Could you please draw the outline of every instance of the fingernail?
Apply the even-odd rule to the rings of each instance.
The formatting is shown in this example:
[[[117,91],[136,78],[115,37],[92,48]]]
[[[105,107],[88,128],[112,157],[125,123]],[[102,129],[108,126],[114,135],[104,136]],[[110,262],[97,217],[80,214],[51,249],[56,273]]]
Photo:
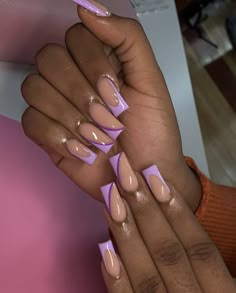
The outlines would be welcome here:
[[[105,77],[100,77],[97,83],[97,88],[100,95],[115,117],[117,117],[122,113],[128,109],[129,109],[129,107],[125,101],[114,84],[109,78]]]
[[[123,189],[128,192],[133,192],[137,191],[138,187],[138,181],[136,176],[125,154],[126,153],[122,153],[110,158],[110,161],[114,171]]]
[[[110,240],[107,242],[99,244],[100,253],[101,253],[105,267],[108,273],[109,274],[113,277],[117,279],[120,277],[120,263],[114,249],[112,242]]]
[[[84,0],[72,0],[76,3],[81,6],[90,11],[98,16],[106,17],[111,15],[111,14],[107,8],[98,2],[93,0],[88,0],[90,1]]]
[[[92,165],[95,161],[97,157],[97,155],[88,148],[76,140],[74,139],[72,139],[68,141],[67,140],[66,145],[67,149],[71,154],[80,159],[86,163],[90,165]]]
[[[103,132],[93,125],[88,123],[85,123],[80,125],[79,130],[80,135],[87,141],[102,151],[107,154],[113,146],[114,145],[114,141],[105,134]]]
[[[143,174],[153,194],[159,202],[168,202],[170,201],[172,197],[171,196],[169,187],[168,187],[160,173],[160,172],[156,165],[154,165],[150,167],[144,170],[143,169]]]
[[[96,122],[98,126],[112,138],[115,140],[117,139],[119,135],[123,132],[125,128],[123,124],[122,124],[102,105],[98,103],[91,103],[89,107],[89,112],[92,119]]]
[[[126,209],[123,201],[121,197],[117,188],[116,184],[114,183],[115,182],[111,183],[100,188],[103,195],[108,211],[109,211],[112,218],[115,222],[122,223],[126,218]]]

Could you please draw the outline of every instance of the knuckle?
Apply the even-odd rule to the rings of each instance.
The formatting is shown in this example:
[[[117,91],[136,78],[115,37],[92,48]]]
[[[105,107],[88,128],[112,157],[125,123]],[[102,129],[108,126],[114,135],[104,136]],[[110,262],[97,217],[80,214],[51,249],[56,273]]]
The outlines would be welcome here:
[[[156,276],[151,277],[144,280],[138,284],[136,289],[135,292],[140,293],[154,293],[159,292],[161,285],[161,278],[156,275]]]
[[[81,22],[80,24],[76,24],[72,26],[66,31],[65,38],[65,43],[68,44],[69,44],[72,39],[79,36],[77,35],[84,32],[82,31],[86,30],[85,29],[84,25]]]
[[[170,266],[178,264],[184,257],[184,251],[180,243],[175,241],[169,240],[167,240],[155,246],[155,249],[153,254],[155,262],[158,264],[166,266]]]
[[[193,261],[208,261],[211,259],[215,259],[218,255],[217,249],[216,249],[215,245],[211,242],[208,242],[204,243],[200,243],[193,246],[187,250],[188,257]]]
[[[21,118],[21,121],[24,132],[26,136],[29,136],[29,126],[31,122],[30,122],[32,115],[31,116],[32,112],[32,107],[31,109],[30,107],[26,109]]]
[[[60,46],[60,45],[52,43],[49,43],[44,46],[37,52],[35,57],[35,61],[38,66],[43,62],[46,60],[47,60],[52,57],[52,56],[55,55],[55,51],[56,53],[59,49],[60,51],[64,48]]]
[[[24,81],[23,82],[21,88],[21,92],[24,98],[27,99],[28,97],[27,93],[33,88],[35,87],[35,86],[41,79],[40,75],[36,73],[31,73],[33,74],[28,75]]]
[[[134,19],[126,19],[127,25],[132,31],[138,33],[143,32],[143,28],[141,24],[138,20]]]

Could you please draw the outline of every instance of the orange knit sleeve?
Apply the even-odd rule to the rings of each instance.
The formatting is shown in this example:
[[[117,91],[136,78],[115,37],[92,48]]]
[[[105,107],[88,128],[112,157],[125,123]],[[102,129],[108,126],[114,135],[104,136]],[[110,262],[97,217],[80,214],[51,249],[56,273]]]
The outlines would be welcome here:
[[[202,199],[199,207],[196,213],[196,216],[202,225],[216,245],[221,254],[222,255],[227,266],[232,275],[232,276],[236,277],[236,188],[218,185],[209,180],[198,168],[192,159],[186,157],[186,160],[190,168],[193,169],[198,176],[202,186]]]

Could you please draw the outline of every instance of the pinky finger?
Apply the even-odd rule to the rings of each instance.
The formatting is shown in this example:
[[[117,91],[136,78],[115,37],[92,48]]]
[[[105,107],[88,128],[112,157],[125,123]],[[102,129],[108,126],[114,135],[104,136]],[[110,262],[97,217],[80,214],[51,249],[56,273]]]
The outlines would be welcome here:
[[[115,252],[111,241],[107,242],[99,245],[103,260],[101,267],[103,276],[107,289],[108,293],[132,293],[134,292],[131,285],[127,274],[124,267],[119,258]]]

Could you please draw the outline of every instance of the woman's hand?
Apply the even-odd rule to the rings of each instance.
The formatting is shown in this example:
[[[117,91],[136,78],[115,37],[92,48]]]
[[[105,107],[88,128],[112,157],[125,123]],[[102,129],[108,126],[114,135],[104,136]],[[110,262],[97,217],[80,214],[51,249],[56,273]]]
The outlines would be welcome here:
[[[154,57],[152,50],[141,26],[137,21],[112,15],[108,17],[99,17],[79,6],[78,12],[83,24],[78,24],[69,29],[66,35],[66,48],[53,44],[45,46],[36,56],[37,73],[29,76],[22,85],[22,93],[29,107],[24,114],[22,121],[26,135],[47,151],[55,164],[77,184],[94,197],[100,198],[99,186],[109,182],[114,176],[107,161],[107,157],[102,152],[98,152],[95,147],[86,144],[83,138],[87,135],[90,140],[99,136],[98,130],[94,131],[83,123],[94,121],[98,124],[104,123],[104,115],[96,116],[98,112],[95,104],[104,102],[104,95],[107,100],[105,87],[100,76],[108,76],[119,89],[129,106],[129,110],[123,113],[120,117],[121,125],[118,120],[109,116],[110,126],[120,128],[124,125],[126,129],[121,135],[111,152],[112,155],[118,150],[124,150],[135,169],[139,171],[149,165],[154,163],[158,165],[166,180],[183,195],[193,210],[197,208],[201,194],[200,186],[195,176],[186,164],[183,156],[180,135],[173,106],[163,77]],[[92,167],[71,155],[82,146],[78,142],[82,143],[90,148],[92,152],[87,149],[80,150],[85,156],[89,156],[89,163],[93,164],[97,152],[98,156]],[[99,138],[99,142],[110,145],[111,140],[108,135]]]
[[[99,245],[103,259],[102,270],[107,289],[109,293],[153,292],[194,293],[198,292],[213,293],[236,293],[236,287],[218,251],[198,222],[192,212],[178,193],[174,190],[169,188],[161,176],[155,165],[143,171],[144,177],[150,188],[148,188],[143,178],[137,174],[139,185],[137,192],[131,193],[124,191],[124,179],[133,176],[127,169],[125,174],[119,178],[120,194],[114,182],[101,188],[107,205],[106,215],[111,232],[117,247],[118,257],[111,241]],[[121,198],[120,193],[125,200]]]

